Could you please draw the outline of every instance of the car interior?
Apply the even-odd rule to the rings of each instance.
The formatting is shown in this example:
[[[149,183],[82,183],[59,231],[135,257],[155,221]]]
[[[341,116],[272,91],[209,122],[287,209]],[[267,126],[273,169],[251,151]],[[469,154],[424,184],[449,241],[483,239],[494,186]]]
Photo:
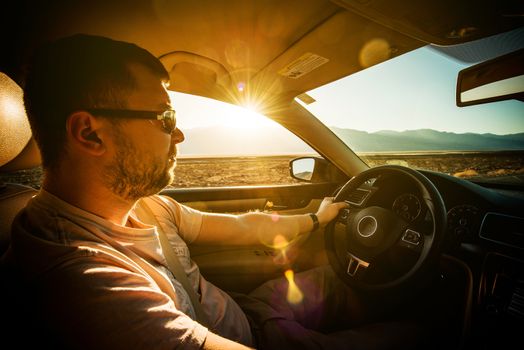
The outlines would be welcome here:
[[[440,173],[393,166],[370,168],[361,158],[311,114],[299,106],[295,98],[313,89],[429,44],[443,50],[493,35],[517,30],[514,40],[522,42],[524,22],[524,3],[515,0],[493,1],[410,0],[395,2],[383,0],[277,0],[255,1],[229,0],[172,1],[164,0],[128,1],[37,1],[22,0],[3,6],[4,18],[1,25],[2,49],[0,60],[0,174],[22,173],[40,166],[41,159],[26,118],[22,101],[25,65],[35,47],[46,41],[77,33],[97,34],[135,43],[157,56],[170,73],[170,90],[209,98],[241,106],[256,105],[261,114],[279,123],[318,152],[312,163],[312,176],[297,184],[166,189],[161,193],[189,206],[215,212],[238,213],[275,208],[282,214],[315,212],[324,196],[331,196],[349,203],[352,209],[344,212],[321,233],[304,235],[282,249],[271,245],[240,247],[226,244],[218,246],[191,246],[191,255],[207,279],[227,291],[246,293],[267,280],[281,276],[289,267],[298,272],[329,263],[345,283],[375,302],[381,321],[411,320],[425,326],[437,349],[495,349],[521,343],[524,324],[524,187],[481,185]],[[9,180],[0,183],[0,255],[8,251],[11,224],[19,211],[39,189]],[[373,256],[382,254],[380,242],[371,247],[351,235],[360,230],[361,219],[368,215],[384,218],[392,234],[380,233],[401,242],[394,247],[400,254],[385,254],[366,277],[359,276]],[[397,227],[397,220],[380,208],[403,192],[421,193],[424,220],[404,230]],[[463,203],[473,204],[480,209],[474,232],[449,238],[450,224],[460,219],[459,209],[450,214],[449,209]],[[2,270],[2,304],[6,304],[6,298],[17,298],[16,286],[8,278],[8,267]],[[511,76],[523,75],[521,54],[502,62],[513,68]],[[2,323],[15,330],[23,325],[23,321],[6,313]],[[479,74],[461,77],[461,82],[474,86]],[[387,47],[368,45],[376,38],[384,38]],[[523,93],[512,92],[508,97],[523,101]],[[19,345],[39,340],[13,338]],[[292,171],[298,159],[290,165],[292,176],[300,179],[302,175]],[[479,60],[482,53],[472,50],[469,54]]]

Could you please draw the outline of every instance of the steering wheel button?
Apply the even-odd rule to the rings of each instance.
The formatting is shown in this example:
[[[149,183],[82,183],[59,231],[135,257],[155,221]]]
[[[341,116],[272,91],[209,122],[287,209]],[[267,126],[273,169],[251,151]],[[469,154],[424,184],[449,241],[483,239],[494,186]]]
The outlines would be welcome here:
[[[410,229],[407,229],[404,234],[402,238],[403,241],[408,243],[410,244],[417,245],[419,244],[421,240],[421,236],[420,233],[417,232]]]
[[[346,223],[349,216],[349,209],[342,209],[340,212],[339,217],[339,221],[345,223]]]

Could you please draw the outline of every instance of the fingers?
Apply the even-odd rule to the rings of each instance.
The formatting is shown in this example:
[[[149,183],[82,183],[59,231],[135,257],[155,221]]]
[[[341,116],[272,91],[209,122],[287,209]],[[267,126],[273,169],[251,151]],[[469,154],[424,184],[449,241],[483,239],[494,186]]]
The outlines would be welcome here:
[[[323,201],[324,203],[329,204],[333,203],[337,207],[338,209],[347,208],[349,205],[345,202],[344,201],[340,202],[336,202],[334,203],[332,202],[334,201],[334,197],[325,197]]]
[[[339,209],[348,208],[349,206],[349,204],[345,202],[337,202],[336,204]]]
[[[334,197],[325,197],[322,202],[316,214],[321,222],[321,226],[324,225],[335,218],[338,214],[341,209],[349,207],[349,205],[345,202],[339,202],[333,203]]]

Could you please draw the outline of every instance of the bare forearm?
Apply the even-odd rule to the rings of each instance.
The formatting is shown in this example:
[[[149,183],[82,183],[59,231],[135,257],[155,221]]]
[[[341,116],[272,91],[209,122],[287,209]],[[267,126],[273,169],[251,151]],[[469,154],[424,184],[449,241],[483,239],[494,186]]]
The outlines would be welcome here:
[[[297,215],[281,215],[269,213],[253,212],[235,216],[231,215],[213,215],[205,216],[201,233],[195,242],[203,244],[221,242],[231,245],[258,245],[256,244],[273,245],[288,242],[297,237],[299,235],[311,231],[313,227],[313,221],[309,214]]]
[[[261,213],[248,213],[242,215],[238,218],[242,223],[246,232],[250,232],[250,234],[241,236],[250,244],[261,244],[275,246],[288,243],[300,235],[306,233],[311,232],[313,228],[313,221],[309,214],[291,215],[280,215],[275,213],[271,214]]]
[[[212,214],[204,216],[200,234],[194,243],[197,244],[223,243],[229,245],[252,245],[261,244],[275,246],[288,243],[300,235],[312,231],[314,227],[314,221],[310,213],[297,215],[281,215],[274,213],[251,212],[240,215],[230,215]],[[319,227],[323,227],[329,222],[334,219],[341,208],[347,207],[346,203],[333,203],[331,198],[325,198],[316,213],[318,219]]]

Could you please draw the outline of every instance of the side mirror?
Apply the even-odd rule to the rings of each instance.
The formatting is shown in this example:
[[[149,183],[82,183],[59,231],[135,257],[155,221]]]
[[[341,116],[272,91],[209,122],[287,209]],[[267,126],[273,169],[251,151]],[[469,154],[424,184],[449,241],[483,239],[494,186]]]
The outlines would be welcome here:
[[[315,159],[313,158],[303,157],[305,158],[300,158],[294,159],[290,161],[290,173],[293,178],[303,181],[312,181],[313,174],[315,167]]]
[[[456,104],[460,107],[485,103],[512,99],[516,99],[524,102],[524,49],[519,50],[464,69],[459,72],[457,81]]]
[[[329,162],[322,158],[316,157],[299,157],[301,158],[296,158],[290,161],[290,176],[301,181],[316,183],[325,182],[335,182],[335,183],[347,181],[347,176],[344,174],[337,168]]]

